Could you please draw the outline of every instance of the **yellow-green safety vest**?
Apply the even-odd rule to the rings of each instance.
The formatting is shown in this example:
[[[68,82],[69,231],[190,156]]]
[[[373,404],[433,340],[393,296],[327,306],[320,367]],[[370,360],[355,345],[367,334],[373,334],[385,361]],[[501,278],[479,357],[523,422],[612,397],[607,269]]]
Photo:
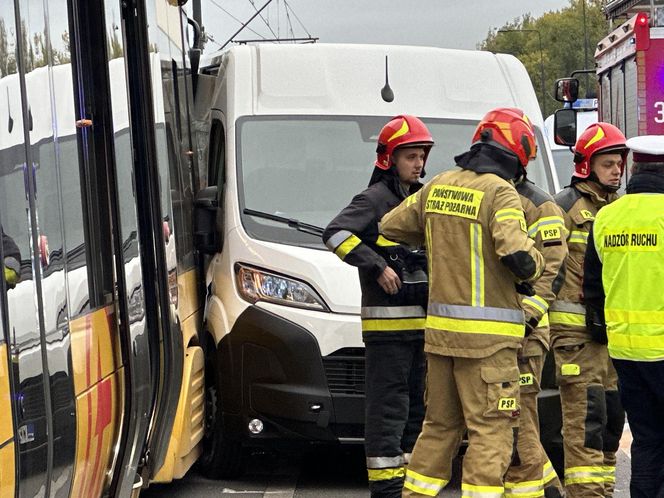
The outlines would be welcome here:
[[[664,296],[661,289],[664,279],[664,194],[640,193],[627,195],[601,209],[597,215],[593,228],[595,248],[602,263],[602,278],[605,295],[605,316],[607,328],[609,355],[614,358],[630,360],[651,361],[664,360]]]

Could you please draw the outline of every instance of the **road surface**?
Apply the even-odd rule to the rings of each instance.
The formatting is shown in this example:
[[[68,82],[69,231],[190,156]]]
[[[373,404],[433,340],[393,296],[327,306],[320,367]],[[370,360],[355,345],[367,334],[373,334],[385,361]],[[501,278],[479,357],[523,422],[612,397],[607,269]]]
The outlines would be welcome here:
[[[218,498],[334,498],[349,497],[368,498],[363,450],[360,446],[343,448],[335,447],[315,447],[299,453],[293,452],[277,454],[253,454],[247,461],[247,472],[243,478],[237,480],[217,481],[206,479],[193,468],[183,479],[169,484],[153,485],[147,490],[141,493],[141,498]],[[618,460],[615,498],[630,498],[628,485],[630,473],[629,445],[631,437],[627,427],[621,443]],[[458,475],[448,487],[437,496],[451,498],[460,496]]]

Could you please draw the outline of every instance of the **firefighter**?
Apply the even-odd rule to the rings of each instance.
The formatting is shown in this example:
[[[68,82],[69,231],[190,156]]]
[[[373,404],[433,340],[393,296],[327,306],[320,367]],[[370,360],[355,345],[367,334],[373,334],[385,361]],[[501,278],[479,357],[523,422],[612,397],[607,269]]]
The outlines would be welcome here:
[[[8,288],[14,288],[20,279],[20,252],[14,240],[5,233],[0,225],[0,232],[2,236],[2,249],[4,268],[4,278]]]
[[[499,107],[489,112],[478,125],[469,151],[454,158],[459,168],[442,173],[384,217],[381,223],[381,233],[388,238],[412,245],[425,243],[429,266],[429,298],[425,334],[425,350],[427,354],[427,379],[425,420],[406,473],[403,496],[435,496],[450,481],[452,462],[467,426],[469,444],[463,464],[462,495],[476,498],[501,496],[505,492],[503,479],[514,451],[519,411],[519,375],[517,353],[526,328],[516,284],[535,280],[543,272],[544,260],[528,236],[523,210],[513,182],[536,155],[536,144],[532,126],[521,111]]]
[[[585,309],[582,292],[583,265],[589,230],[599,209],[617,199],[627,153],[624,134],[612,124],[598,122],[588,127],[579,137],[574,148],[575,170],[570,184],[554,197],[563,211],[569,252],[566,262],[566,275],[563,286],[549,312],[551,336],[560,390],[563,420],[563,440],[565,464],[565,488],[568,497],[611,497],[614,489],[616,453],[624,424],[624,416],[617,390],[617,377],[608,357],[606,345],[598,343],[589,333],[585,326]]]
[[[632,498],[652,498],[664,496],[664,365],[664,298],[661,291],[661,283],[664,278],[664,136],[644,136],[630,139],[626,143],[633,153],[632,175],[628,183],[626,195],[598,213],[590,235],[586,254],[583,290],[587,309],[586,319],[588,329],[602,342],[606,343],[608,331],[608,350],[618,374],[620,397],[625,408],[633,438],[631,454],[631,474],[630,493]]]
[[[540,390],[544,363],[549,347],[548,309],[560,290],[565,276],[564,263],[567,253],[567,247],[563,214],[552,197],[527,179],[524,168],[524,174],[515,184],[523,207],[529,236],[535,241],[535,247],[543,254],[546,264],[544,272],[533,286],[534,294],[522,296],[522,303],[525,313],[526,325],[534,330],[524,341],[518,355],[518,363],[520,374],[520,412],[517,454],[505,478],[505,497],[516,498],[526,495],[532,496],[560,497],[563,493],[562,485],[541,443],[537,402],[537,394]]]
[[[362,294],[361,312],[363,340],[365,344],[366,395],[365,400],[365,449],[371,497],[397,497],[401,495],[406,464],[421,428],[423,416],[425,358],[423,350],[423,333],[427,295],[426,256],[420,251],[387,240],[378,234],[378,222],[384,214],[423,186],[420,182],[429,152],[434,142],[424,123],[415,116],[403,115],[392,119],[382,129],[378,138],[376,163],[368,188],[356,196],[328,225],[323,235],[326,245],[345,262],[358,267]]]

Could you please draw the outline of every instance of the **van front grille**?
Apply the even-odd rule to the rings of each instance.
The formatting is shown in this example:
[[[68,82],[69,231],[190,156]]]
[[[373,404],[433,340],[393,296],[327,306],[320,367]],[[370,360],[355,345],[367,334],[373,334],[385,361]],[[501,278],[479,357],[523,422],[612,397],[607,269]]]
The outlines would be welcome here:
[[[358,395],[365,395],[365,367],[364,356],[350,355],[331,355],[323,358],[323,362],[329,388],[331,394]]]

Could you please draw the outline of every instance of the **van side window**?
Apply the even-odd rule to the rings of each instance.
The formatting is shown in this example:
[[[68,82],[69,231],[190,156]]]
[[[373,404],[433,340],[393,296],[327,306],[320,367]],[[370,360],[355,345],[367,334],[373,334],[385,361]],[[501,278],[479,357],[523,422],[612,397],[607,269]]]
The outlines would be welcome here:
[[[222,187],[225,182],[225,134],[222,122],[218,119],[214,119],[211,126],[210,135],[210,146],[208,158],[208,186],[213,186]]]

